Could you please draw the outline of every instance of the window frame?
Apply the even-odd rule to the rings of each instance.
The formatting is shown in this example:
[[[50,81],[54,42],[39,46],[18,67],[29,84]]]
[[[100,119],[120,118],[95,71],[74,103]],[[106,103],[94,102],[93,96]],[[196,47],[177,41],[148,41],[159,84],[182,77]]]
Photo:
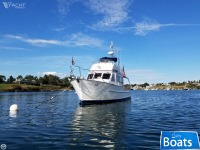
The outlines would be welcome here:
[[[94,74],[92,73],[88,74],[87,80],[88,79],[89,80],[93,79]]]
[[[109,73],[103,73],[102,78],[103,79],[109,80],[111,76],[111,74]]]
[[[102,79],[102,73],[95,73],[93,77],[93,79]]]

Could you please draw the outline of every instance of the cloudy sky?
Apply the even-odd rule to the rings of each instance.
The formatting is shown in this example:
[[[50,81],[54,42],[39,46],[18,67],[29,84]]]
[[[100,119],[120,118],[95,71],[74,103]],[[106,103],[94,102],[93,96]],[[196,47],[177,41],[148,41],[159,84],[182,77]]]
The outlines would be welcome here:
[[[200,4],[200,0],[41,0],[5,0],[0,2],[0,74],[8,76],[28,75],[43,76],[44,73],[51,73],[63,77],[70,74],[70,66],[72,55],[76,64],[86,68],[90,68],[92,63],[98,60],[99,57],[106,56],[109,49],[110,42],[113,41],[115,49],[119,49],[119,55],[122,64],[124,64],[126,73],[132,83],[167,83],[172,81],[181,82],[191,80],[200,80]]]

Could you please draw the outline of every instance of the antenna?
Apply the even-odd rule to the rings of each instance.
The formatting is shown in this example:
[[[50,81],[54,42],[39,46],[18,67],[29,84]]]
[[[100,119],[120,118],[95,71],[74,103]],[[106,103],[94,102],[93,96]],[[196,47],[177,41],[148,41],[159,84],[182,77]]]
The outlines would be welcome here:
[[[110,46],[110,51],[107,53],[113,57],[114,55],[113,46],[114,48],[113,44],[112,40]]]
[[[113,42],[111,40],[110,48],[113,52],[113,46],[114,48],[113,43]]]

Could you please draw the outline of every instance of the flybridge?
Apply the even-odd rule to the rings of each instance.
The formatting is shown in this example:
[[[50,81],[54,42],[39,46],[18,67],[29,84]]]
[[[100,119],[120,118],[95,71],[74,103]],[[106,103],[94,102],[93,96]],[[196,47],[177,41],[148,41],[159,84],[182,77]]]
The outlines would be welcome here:
[[[111,61],[117,62],[118,59],[115,57],[102,57],[101,59],[100,57],[100,62],[104,62]]]

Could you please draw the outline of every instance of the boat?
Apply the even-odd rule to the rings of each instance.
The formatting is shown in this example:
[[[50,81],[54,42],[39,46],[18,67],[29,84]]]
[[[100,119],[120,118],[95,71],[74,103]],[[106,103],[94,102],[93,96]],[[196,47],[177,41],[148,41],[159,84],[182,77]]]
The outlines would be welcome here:
[[[187,88],[183,88],[183,90],[189,91],[191,89]]]
[[[190,89],[191,88],[187,88],[186,84],[183,89],[184,90],[189,91]]]
[[[115,57],[115,51],[113,48],[113,44],[111,41],[110,49],[108,53],[109,57],[103,57],[99,59],[99,61],[93,64],[89,70],[88,68],[88,73],[87,78],[82,77],[81,72],[81,70],[86,70],[79,66],[75,66],[75,64],[72,56],[72,60],[71,71],[69,78],[70,83],[71,83],[75,90],[79,98],[82,103],[96,103],[120,101],[126,100],[131,98],[131,94],[130,89],[126,89],[124,85],[124,79],[127,79],[130,85],[129,79],[126,75],[124,69],[124,65],[122,69],[120,66],[120,61],[118,57]],[[75,76],[73,72],[75,68],[78,68],[80,74],[79,76]]]

